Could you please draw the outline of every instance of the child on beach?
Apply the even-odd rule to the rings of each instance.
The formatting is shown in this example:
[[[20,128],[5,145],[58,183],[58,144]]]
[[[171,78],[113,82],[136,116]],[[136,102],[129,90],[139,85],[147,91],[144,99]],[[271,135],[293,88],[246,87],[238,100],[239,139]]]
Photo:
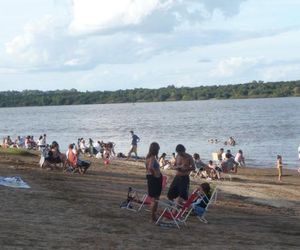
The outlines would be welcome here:
[[[205,211],[205,207],[206,208],[210,198],[211,194],[211,188],[209,184],[210,183],[204,182],[199,187],[199,191],[204,195],[197,199],[197,201],[192,204],[192,206],[196,215],[201,217]]]
[[[283,166],[282,161],[282,157],[281,155],[277,155],[277,162],[278,176],[278,181],[280,181],[281,183],[282,177],[282,164]]]

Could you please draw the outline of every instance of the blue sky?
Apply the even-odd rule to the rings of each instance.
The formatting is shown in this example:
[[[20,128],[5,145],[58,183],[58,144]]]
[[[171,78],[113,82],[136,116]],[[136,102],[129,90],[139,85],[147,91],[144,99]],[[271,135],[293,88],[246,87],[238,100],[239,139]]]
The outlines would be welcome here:
[[[192,86],[222,84],[232,84],[257,80],[269,81],[292,80],[300,80],[300,1],[296,0],[112,0],[0,0],[0,91],[9,90],[39,89],[44,90],[75,88],[79,90],[109,90],[139,88],[156,88],[173,84],[177,86]]]

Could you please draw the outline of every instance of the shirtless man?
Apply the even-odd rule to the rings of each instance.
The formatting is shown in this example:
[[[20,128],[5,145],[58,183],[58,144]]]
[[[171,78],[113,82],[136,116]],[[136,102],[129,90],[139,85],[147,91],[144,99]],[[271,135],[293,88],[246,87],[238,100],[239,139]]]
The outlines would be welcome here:
[[[194,161],[191,155],[188,154],[184,151],[186,150],[184,146],[180,144],[176,146],[176,150],[177,154],[174,166],[172,169],[176,170],[176,175],[173,181],[170,186],[167,196],[168,196],[168,199],[173,200],[177,198],[178,198],[178,203],[182,203],[183,201],[188,199],[189,185],[190,182],[189,175],[191,171],[195,170],[195,166]]]

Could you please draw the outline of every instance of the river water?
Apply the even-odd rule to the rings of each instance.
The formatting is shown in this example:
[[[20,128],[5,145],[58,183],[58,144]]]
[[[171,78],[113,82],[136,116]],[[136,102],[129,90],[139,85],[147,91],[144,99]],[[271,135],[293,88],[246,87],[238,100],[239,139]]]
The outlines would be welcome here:
[[[116,151],[127,154],[131,140],[129,131],[134,130],[141,140],[138,146],[138,153],[142,156],[146,155],[149,145],[153,141],[157,141],[161,147],[160,153],[165,152],[169,155],[174,151],[177,144],[181,143],[186,146],[187,152],[192,153],[198,152],[204,160],[210,160],[212,152],[216,151],[220,148],[230,149],[234,155],[241,148],[246,158],[246,162],[249,166],[264,167],[274,167],[276,160],[276,155],[281,153],[285,167],[294,168],[299,166],[297,151],[300,141],[300,98],[269,98],[267,99],[223,100],[189,101],[183,102],[143,103],[63,106],[38,107],[0,108],[0,138],[9,135],[14,139],[18,135],[34,135],[36,140],[40,134],[47,133],[48,143],[54,140],[58,141],[62,149],[66,149],[68,144],[76,141],[79,137],[91,138],[95,140],[112,141],[116,143]],[[234,147],[225,146],[223,142],[227,140],[232,135],[238,144]],[[208,143],[210,138],[219,139],[219,143]]]

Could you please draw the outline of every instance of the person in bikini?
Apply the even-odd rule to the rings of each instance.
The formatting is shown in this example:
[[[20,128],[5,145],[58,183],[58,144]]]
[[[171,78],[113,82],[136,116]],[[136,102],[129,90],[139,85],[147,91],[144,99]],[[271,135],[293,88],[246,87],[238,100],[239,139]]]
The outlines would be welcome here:
[[[146,158],[146,174],[148,189],[148,195],[152,198],[151,205],[151,222],[155,223],[156,221],[156,213],[158,205],[158,201],[160,197],[162,189],[162,175],[160,171],[160,166],[158,160],[157,161],[159,150],[160,148],[158,143],[154,142],[150,144],[149,151]]]

